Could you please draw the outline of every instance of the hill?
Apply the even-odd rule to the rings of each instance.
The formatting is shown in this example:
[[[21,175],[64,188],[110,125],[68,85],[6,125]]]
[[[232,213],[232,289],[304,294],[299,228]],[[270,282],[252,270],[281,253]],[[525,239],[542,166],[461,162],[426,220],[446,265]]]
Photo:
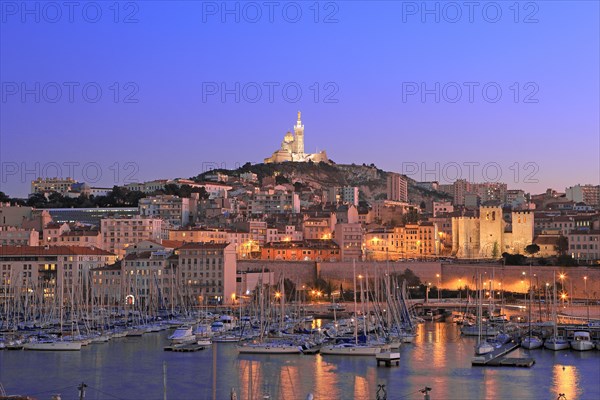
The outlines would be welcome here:
[[[239,176],[243,173],[251,172],[256,174],[261,183],[265,178],[275,176],[278,183],[299,183],[314,190],[321,190],[336,186],[357,186],[362,193],[361,200],[377,200],[386,198],[386,183],[389,172],[379,169],[373,164],[367,165],[345,164],[314,163],[310,162],[304,163],[287,162],[283,163],[253,164],[247,163],[238,169],[232,170],[220,169],[204,172],[191,179],[202,182],[207,174],[221,173],[231,176]],[[410,201],[417,204],[427,200],[449,198],[445,193],[427,190],[416,186],[416,182],[412,179],[407,177]]]

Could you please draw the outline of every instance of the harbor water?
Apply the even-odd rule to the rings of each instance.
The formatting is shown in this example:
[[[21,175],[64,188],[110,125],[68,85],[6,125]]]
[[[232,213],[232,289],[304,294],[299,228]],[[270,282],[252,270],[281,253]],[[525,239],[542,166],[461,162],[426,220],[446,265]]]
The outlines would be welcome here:
[[[374,357],[353,357],[347,356],[238,354],[235,343],[219,343],[198,352],[164,352],[169,332],[147,333],[142,336],[113,339],[109,343],[91,344],[75,352],[0,351],[0,381],[8,394],[30,395],[40,400],[51,399],[53,394],[61,394],[62,400],[79,399],[78,385],[83,382],[87,385],[84,399],[163,399],[166,378],[166,398],[175,400],[196,399],[229,399],[233,387],[239,400],[266,398],[304,400],[310,392],[317,399],[376,399],[378,390],[381,399],[423,399],[422,388],[431,387],[430,399],[557,399],[561,393],[567,399],[600,399],[600,350],[582,352],[518,349],[510,355],[535,358],[535,365],[530,368],[506,367],[476,367],[471,365],[476,338],[461,336],[458,326],[450,323],[429,322],[420,325],[414,344],[402,344],[400,366],[378,367]]]

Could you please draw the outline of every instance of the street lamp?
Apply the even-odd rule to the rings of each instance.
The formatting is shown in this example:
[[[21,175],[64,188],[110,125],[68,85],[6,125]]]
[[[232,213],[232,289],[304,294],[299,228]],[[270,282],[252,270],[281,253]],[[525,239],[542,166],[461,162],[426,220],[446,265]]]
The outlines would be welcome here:
[[[436,276],[438,282],[437,286],[438,292],[438,302],[439,302],[441,298],[440,293],[441,278],[439,272]]]
[[[564,280],[566,277],[567,276],[563,273],[562,272],[559,276],[559,278],[561,282],[561,291],[563,292],[563,296],[565,294],[564,281]],[[563,297],[561,296],[563,300],[563,309],[564,307],[564,299],[566,298],[566,294],[565,297]]]
[[[428,297],[431,285],[431,282],[428,282],[426,288],[426,298],[425,303],[428,303]]]

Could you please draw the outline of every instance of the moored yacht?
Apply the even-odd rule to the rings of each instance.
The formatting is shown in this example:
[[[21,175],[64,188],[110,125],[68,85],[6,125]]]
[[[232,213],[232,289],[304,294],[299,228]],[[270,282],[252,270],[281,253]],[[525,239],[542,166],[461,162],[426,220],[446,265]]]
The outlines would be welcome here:
[[[23,349],[27,350],[48,351],[77,351],[81,350],[82,343],[78,341],[55,341],[50,340],[46,341],[41,341],[26,343],[23,345]]]
[[[299,354],[302,350],[301,346],[289,343],[279,343],[275,341],[268,341],[270,342],[254,343],[249,342],[238,346],[238,352],[241,353],[268,354]]]
[[[177,344],[188,343],[195,341],[195,336],[191,326],[184,326],[176,329],[173,334],[168,337],[168,338],[173,344]]]
[[[375,345],[360,344],[348,343],[339,343],[341,344],[328,345],[321,347],[320,354],[331,355],[340,355],[363,356],[370,356],[375,355],[381,352],[381,346]]]
[[[591,341],[590,333],[586,331],[575,331],[573,339],[571,342],[571,348],[578,351],[585,351],[594,349],[595,346],[592,340]]]

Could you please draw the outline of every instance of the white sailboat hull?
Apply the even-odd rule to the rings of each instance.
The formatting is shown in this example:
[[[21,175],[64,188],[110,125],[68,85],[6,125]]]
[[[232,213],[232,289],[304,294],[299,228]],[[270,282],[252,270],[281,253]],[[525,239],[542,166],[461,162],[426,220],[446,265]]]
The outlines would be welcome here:
[[[214,336],[211,340],[213,341],[211,342],[224,343],[237,342],[241,341],[239,336],[227,335],[220,335],[218,336]]]
[[[570,348],[570,344],[567,340],[559,338],[551,337],[545,341],[544,346],[546,348],[554,351],[565,350]]]
[[[495,347],[490,344],[485,342],[483,342],[481,343],[475,347],[475,351],[476,355],[481,355],[489,353],[493,351]]]
[[[526,349],[535,349],[539,348],[543,346],[543,342],[541,339],[531,336],[533,337],[527,337],[523,339],[520,346]]]
[[[248,354],[297,354],[301,353],[301,348],[298,346],[290,345],[268,344],[245,344],[247,345],[238,346],[238,352]]]
[[[77,351],[81,350],[82,342],[70,342],[59,341],[55,342],[47,342],[27,343],[22,347],[26,350],[49,351]]]
[[[91,343],[105,343],[109,341],[110,337],[107,335],[100,335],[102,336],[98,336],[91,339]]]
[[[340,355],[363,356],[372,356],[381,353],[381,347],[375,346],[349,346],[329,345],[321,348],[321,354],[330,355]]]
[[[461,333],[466,336],[496,336],[499,332],[498,328],[492,327],[481,327],[481,333],[478,325],[463,325],[461,328]]]

